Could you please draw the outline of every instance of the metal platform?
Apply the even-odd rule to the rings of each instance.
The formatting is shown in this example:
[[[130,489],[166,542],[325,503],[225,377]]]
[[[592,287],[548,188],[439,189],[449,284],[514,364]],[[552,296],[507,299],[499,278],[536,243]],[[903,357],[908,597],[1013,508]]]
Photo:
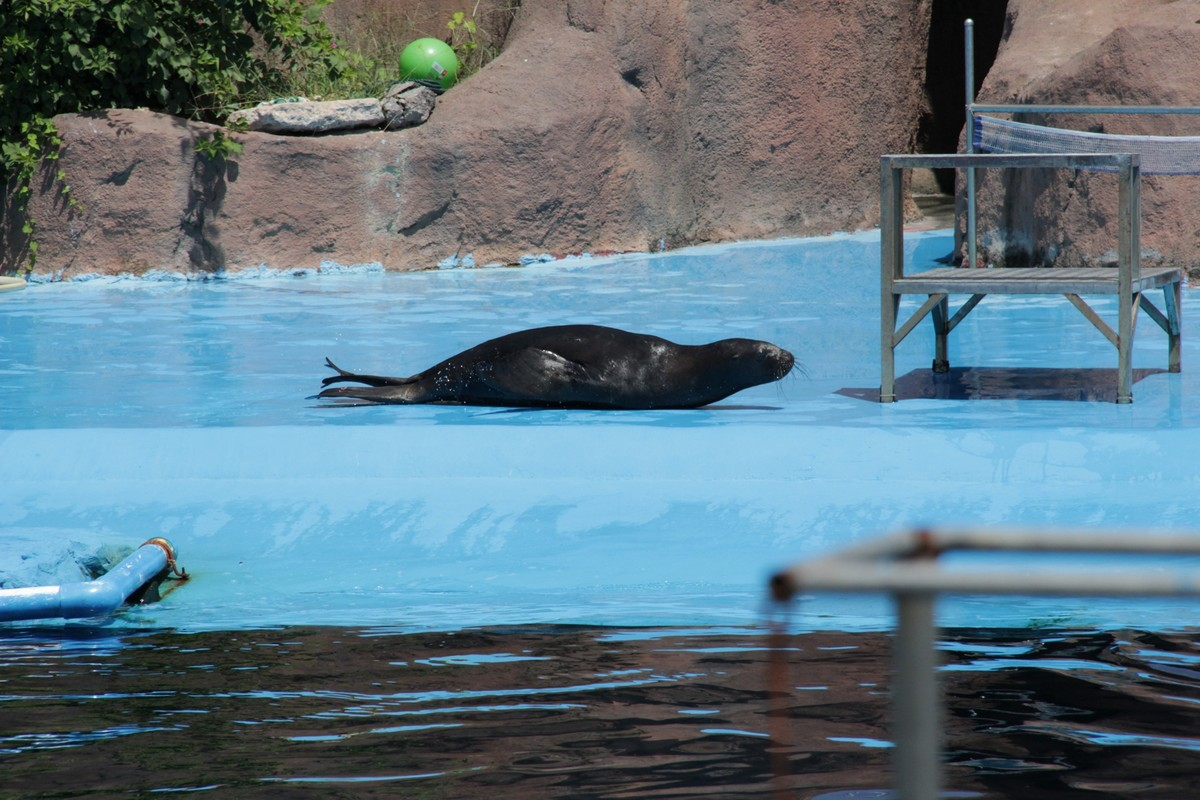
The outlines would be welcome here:
[[[932,316],[935,333],[934,372],[949,371],[948,336],[987,294],[1063,294],[1118,350],[1116,401],[1121,404],[1132,402],[1132,346],[1138,310],[1143,310],[1168,336],[1168,371],[1177,372],[1181,370],[1180,300],[1183,272],[1176,268],[1140,268],[1140,175],[1138,154],[968,154],[881,156],[881,369],[880,402],[895,401],[895,349],[925,316]],[[945,268],[907,275],[904,264],[902,171],[915,168],[953,168],[971,171],[982,168],[1019,169],[1048,168],[1116,171],[1119,184],[1118,264],[1116,268]],[[1115,330],[1080,297],[1086,294],[1117,295],[1119,319]],[[897,327],[901,297],[907,294],[927,295],[926,301]],[[1143,293],[1156,288],[1163,288],[1163,309],[1156,307]],[[970,295],[952,315],[949,306],[950,295]]]
[[[942,268],[925,271],[893,282],[893,290],[901,294],[961,294],[965,293],[1042,294],[1117,294],[1119,290],[1119,275],[1115,268],[1010,268],[988,269]],[[1137,281],[1131,280],[1132,291],[1140,293],[1174,283],[1178,283],[1180,270],[1176,268],[1156,267],[1141,270]]]

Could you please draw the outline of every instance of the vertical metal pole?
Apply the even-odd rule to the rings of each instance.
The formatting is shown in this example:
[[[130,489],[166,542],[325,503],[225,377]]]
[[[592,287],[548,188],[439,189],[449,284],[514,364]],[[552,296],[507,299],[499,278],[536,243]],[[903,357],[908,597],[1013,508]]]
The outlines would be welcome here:
[[[948,295],[943,295],[940,301],[932,310],[932,318],[935,334],[935,354],[932,364],[932,370],[936,373],[946,373],[950,369],[948,357],[949,313],[949,306]]]
[[[975,96],[973,29],[973,20],[969,18],[964,21],[964,49],[966,116],[966,153],[974,153],[973,138],[974,116],[973,108]],[[967,223],[966,230],[968,267],[977,267],[976,222],[976,173],[974,167],[966,167],[965,172],[967,203]]]
[[[1132,403],[1132,350],[1134,327],[1134,314],[1140,298],[1133,293],[1133,279],[1140,276],[1140,158],[1135,154],[1122,157],[1119,175],[1118,288],[1118,380],[1117,403]]]
[[[941,700],[938,688],[935,653],[934,598],[933,592],[896,592],[898,628],[894,645],[893,720],[892,726],[895,751],[894,769],[897,800],[938,800],[941,786]]]
[[[903,212],[902,175],[901,169],[894,167],[888,157],[881,157],[880,185],[881,285],[881,370],[880,403],[894,402],[895,366],[894,354],[895,344],[895,327],[899,298],[894,292],[893,281],[903,275],[903,223],[901,217]]]
[[[1181,281],[1176,281],[1163,287],[1164,291],[1164,303],[1167,309],[1169,336],[1169,372],[1177,373],[1181,372]]]

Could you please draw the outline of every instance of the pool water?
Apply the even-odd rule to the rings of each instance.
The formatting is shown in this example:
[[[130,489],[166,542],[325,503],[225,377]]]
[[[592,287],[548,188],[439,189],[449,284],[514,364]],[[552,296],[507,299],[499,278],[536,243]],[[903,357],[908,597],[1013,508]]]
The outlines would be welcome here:
[[[756,622],[767,574],[780,566],[910,525],[963,523],[1183,529],[1200,519],[1194,453],[1200,449],[1195,337],[1185,338],[1183,374],[1166,375],[1166,339],[1145,319],[1136,342],[1135,365],[1143,371],[1132,406],[1079,399],[1079,392],[1115,392],[1115,351],[1075,309],[1062,298],[990,298],[954,333],[951,360],[959,371],[938,382],[930,379],[931,333],[925,324],[899,350],[900,403],[878,404],[878,235],[860,235],[694,249],[665,255],[570,261],[524,268],[261,277],[207,282],[108,280],[34,286],[0,298],[0,486],[0,529],[14,544],[0,560],[0,573],[58,574],[74,553],[166,535],[194,580],[164,603],[122,618],[123,623],[188,631],[278,625],[385,625],[411,630],[511,624],[720,625]],[[749,389],[707,409],[660,411],[513,410],[438,406],[343,408],[315,400],[327,355],[350,370],[408,375],[485,339],[519,328],[574,322],[610,324],[691,344],[735,335],[766,339],[792,350],[803,367],[782,381]],[[1050,618],[1066,624],[1139,624],[1145,613],[1126,604],[948,603],[947,625],[1018,624]],[[891,624],[887,605],[869,597],[805,604],[809,624],[849,629]],[[948,232],[909,235],[909,263],[926,264],[951,249]],[[1167,602],[1156,613],[1163,624],[1192,618]]]
[[[0,760],[21,796],[108,796],[116,785],[217,794],[478,796],[479,787],[506,796],[765,796],[770,772],[760,624],[767,576],[780,566],[918,524],[1027,525],[1177,530],[1200,529],[1200,419],[1191,292],[1185,289],[1183,374],[1166,374],[1166,338],[1145,318],[1136,338],[1134,404],[1114,405],[1116,352],[1064,298],[988,298],[953,334],[950,375],[931,377],[932,335],[924,324],[898,350],[898,404],[879,405],[879,240],[870,233],[523,267],[393,274],[364,269],[191,281],[100,280],[38,285],[0,296],[0,580],[45,584],[78,578],[78,559],[166,535],[193,578],[158,604],[126,610],[106,622],[12,624],[0,631]],[[991,629],[1039,632],[1020,659],[945,673],[950,684],[976,687],[950,700],[955,719],[1009,699],[1001,721],[957,729],[981,755],[958,758],[957,789],[1040,780],[1060,792],[1113,792],[1110,752],[1136,753],[1148,795],[1168,798],[1181,785],[1148,765],[1188,764],[1188,736],[1144,723],[1156,713],[1188,716],[1193,657],[1151,669],[1132,656],[1119,691],[1106,664],[1112,643],[1175,635],[1166,651],[1190,653],[1196,602],[946,598],[939,618],[974,647],[992,647]],[[693,344],[736,335],[769,340],[793,351],[804,369],[701,410],[622,412],[421,407],[337,407],[315,399],[327,356],[348,370],[408,375],[485,339],[525,327],[568,323],[603,323]],[[882,597],[808,596],[792,612],[792,636],[842,638],[865,686],[796,714],[817,726],[788,769],[823,775],[799,796],[843,800],[887,785],[881,644],[892,610]],[[1113,718],[1104,726],[1064,726],[1052,698],[1059,680],[1086,685],[1079,718]],[[952,247],[947,231],[908,235],[909,263],[928,264]],[[170,752],[177,774],[149,765],[146,748]],[[56,749],[67,748],[82,774],[57,771]],[[1082,639],[1075,658],[1046,643]],[[441,646],[449,662],[412,654]]]
[[[26,631],[0,639],[0,766],[5,774],[0,796],[26,798],[187,796],[289,798],[760,798],[782,796],[826,800],[882,800],[890,796],[886,634],[811,632],[774,641],[748,630],[589,629],[536,626],[418,634],[348,628],[312,627],[184,634],[73,628],[53,634]],[[1196,731],[1200,654],[1195,637],[1138,632],[971,630],[945,631],[943,644],[948,798],[1182,798],[1195,796],[1200,755]],[[770,660],[785,655],[785,686],[794,687],[781,703],[771,699]],[[775,710],[789,715],[782,728],[768,715]]]

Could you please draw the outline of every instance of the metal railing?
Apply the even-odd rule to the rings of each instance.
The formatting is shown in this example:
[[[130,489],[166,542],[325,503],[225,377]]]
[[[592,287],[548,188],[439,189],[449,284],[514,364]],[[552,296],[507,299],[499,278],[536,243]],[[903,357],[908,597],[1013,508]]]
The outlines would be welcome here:
[[[1200,115],[1200,106],[1118,105],[1084,105],[1017,103],[1000,104],[975,102],[974,39],[974,24],[972,18],[964,21],[966,129],[966,153],[974,154],[973,132],[976,114],[985,113],[1131,114],[1142,115]],[[975,167],[966,167],[965,174],[967,212],[966,229],[967,264],[973,267],[977,265],[977,233],[976,180]]]
[[[975,595],[1033,595],[1134,597],[1200,595],[1200,569],[1140,569],[1127,565],[1120,570],[1106,569],[1042,572],[1008,566],[983,569],[945,566],[938,557],[952,551],[1157,555],[1200,555],[1200,533],[1166,533],[975,529],[918,529],[899,533],[787,568],[771,577],[770,588],[774,600],[785,604],[799,594],[817,590],[890,593],[895,600],[897,624],[893,654],[892,725],[896,800],[937,800],[942,784],[942,703],[937,681],[935,600],[938,594]]]

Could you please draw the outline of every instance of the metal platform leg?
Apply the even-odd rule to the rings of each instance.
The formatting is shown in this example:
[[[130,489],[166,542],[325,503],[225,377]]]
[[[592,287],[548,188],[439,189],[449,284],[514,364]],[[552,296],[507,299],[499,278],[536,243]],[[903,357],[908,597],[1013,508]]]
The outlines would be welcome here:
[[[895,402],[895,370],[894,353],[897,339],[895,326],[899,307],[899,296],[893,292],[893,280],[903,274],[903,197],[902,170],[881,159],[880,187],[881,281],[881,369],[880,402],[886,403]]]
[[[1128,296],[1122,295],[1118,315],[1118,381],[1116,402],[1120,404],[1132,403],[1132,363],[1133,321],[1134,311],[1138,303],[1136,295],[1131,301]]]
[[[1164,286],[1164,301],[1167,313],[1169,346],[1169,372],[1176,373],[1181,372],[1181,281],[1176,281]]]
[[[881,373],[880,402],[886,403],[895,402],[895,323],[899,305],[899,296],[886,292],[883,296],[881,318]]]
[[[1133,281],[1140,276],[1140,162],[1136,156],[1126,156],[1119,171],[1118,190],[1119,217],[1118,222],[1118,329],[1117,333],[1118,361],[1118,378],[1117,403],[1132,403],[1132,356],[1135,314],[1140,302],[1140,293],[1133,292]]]
[[[949,319],[949,301],[948,296],[943,296],[941,300],[932,310],[932,318],[935,334],[935,357],[932,364],[932,370],[936,373],[948,373],[950,369],[948,358],[948,335],[950,330]]]

